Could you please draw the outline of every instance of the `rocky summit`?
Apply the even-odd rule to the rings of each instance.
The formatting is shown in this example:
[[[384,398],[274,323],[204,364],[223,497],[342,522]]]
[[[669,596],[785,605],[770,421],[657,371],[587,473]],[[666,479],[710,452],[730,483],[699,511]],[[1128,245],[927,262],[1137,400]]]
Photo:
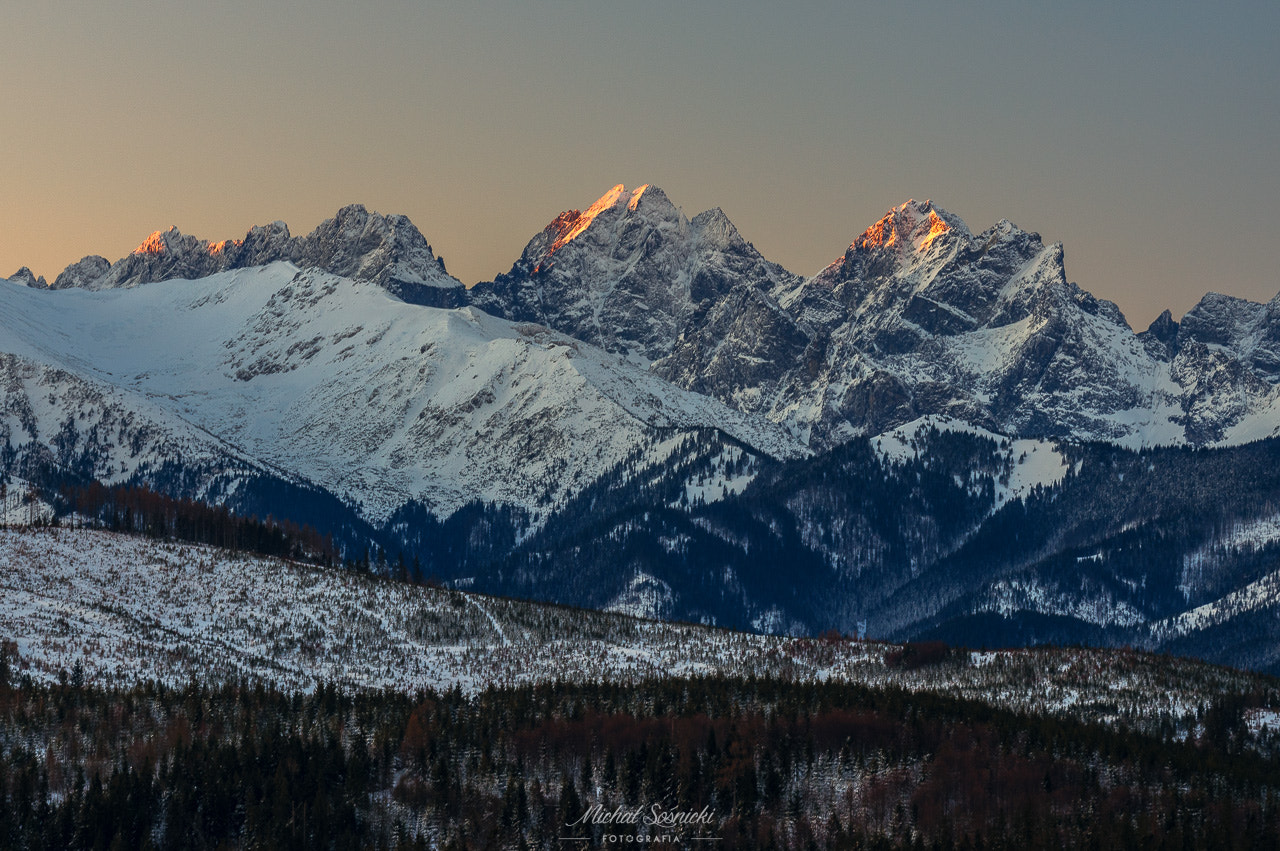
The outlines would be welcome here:
[[[450,277],[426,240],[406,216],[381,216],[357,204],[344,207],[305,237],[293,237],[284,221],[253,227],[242,239],[208,242],[183,233],[175,227],[153,233],[129,255],[111,264],[100,256],[88,256],[66,268],[52,283],[52,289],[74,288],[92,290],[122,288],[175,279],[196,280],[224,271],[259,267],[282,260],[303,268],[314,268],[359,281],[373,281],[407,302],[442,307],[461,306],[462,283]]]
[[[563,212],[532,240],[510,272],[469,291],[470,303],[499,316],[540,323],[602,347],[652,361],[652,371],[673,383],[782,424],[814,448],[831,447],[859,434],[876,434],[927,415],[949,416],[1006,435],[1106,440],[1131,445],[1234,443],[1276,433],[1271,415],[1280,368],[1280,348],[1272,339],[1274,308],[1211,294],[1183,320],[1135,335],[1116,305],[1086,292],[1067,278],[1063,249],[1005,220],[975,235],[959,218],[925,201],[900,204],[852,241],[840,260],[806,279],[765,260],[717,207],[688,221],[658,188],[616,186],[585,211]]]
[[[541,323],[607,349],[654,360],[670,353],[683,329],[705,321],[705,313],[743,287],[767,292],[796,285],[800,279],[764,259],[740,234],[719,208],[689,219],[657,187],[643,186],[631,191],[618,184],[585,211],[571,210],[561,214],[531,240],[508,274],[475,286],[469,293],[471,303],[488,312],[511,319]]]

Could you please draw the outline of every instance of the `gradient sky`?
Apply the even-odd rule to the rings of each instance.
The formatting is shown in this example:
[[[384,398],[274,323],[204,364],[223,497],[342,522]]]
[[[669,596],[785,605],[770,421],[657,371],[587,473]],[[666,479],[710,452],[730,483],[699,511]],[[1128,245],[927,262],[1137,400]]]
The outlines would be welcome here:
[[[0,52],[0,276],[26,265],[49,278],[85,254],[123,257],[154,230],[171,225],[208,240],[240,237],[252,225],[282,219],[304,234],[347,202],[411,216],[457,277],[470,284],[508,269],[528,240],[564,208],[584,208],[616,183],[659,185],[689,216],[718,204],[766,256],[801,274],[816,273],[893,204],[928,197],[979,231],[1003,217],[1065,245],[1069,278],[1118,303],[1134,326],[1143,328],[1165,306],[1180,317],[1207,289],[1264,301],[1280,290],[1271,220],[1280,190],[1280,3],[791,2],[548,0],[225,2],[3,2]]]

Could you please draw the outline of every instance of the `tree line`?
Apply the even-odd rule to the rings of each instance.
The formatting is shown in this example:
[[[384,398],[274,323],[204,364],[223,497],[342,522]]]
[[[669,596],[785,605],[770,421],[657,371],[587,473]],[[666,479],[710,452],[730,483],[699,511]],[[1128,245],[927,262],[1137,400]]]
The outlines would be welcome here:
[[[59,505],[63,511],[87,519],[108,530],[160,539],[171,539],[206,544],[226,549],[329,565],[342,564],[342,558],[331,535],[323,535],[311,526],[273,517],[239,516],[224,505],[211,505],[186,498],[173,498],[143,485],[109,487],[97,482],[86,485],[66,485],[59,489]]]

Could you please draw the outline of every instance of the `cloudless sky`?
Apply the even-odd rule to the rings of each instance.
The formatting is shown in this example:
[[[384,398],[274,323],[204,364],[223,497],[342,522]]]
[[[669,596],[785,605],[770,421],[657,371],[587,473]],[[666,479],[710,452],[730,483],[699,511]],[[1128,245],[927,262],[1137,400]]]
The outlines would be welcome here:
[[[251,225],[282,219],[302,235],[349,202],[411,217],[457,277],[470,284],[507,270],[530,238],[563,209],[584,208],[616,183],[658,185],[689,215],[719,205],[766,256],[801,274],[815,274],[890,207],[908,198],[931,199],[979,231],[1004,217],[1065,245],[1069,278],[1118,304],[1139,329],[1167,306],[1179,317],[1208,289],[1264,301],[1280,291],[1273,209],[1280,187],[1280,3],[817,2],[461,0],[90,2],[0,2],[0,276],[25,265],[50,278],[85,254],[123,257],[152,231],[169,225],[211,241],[242,236]]]

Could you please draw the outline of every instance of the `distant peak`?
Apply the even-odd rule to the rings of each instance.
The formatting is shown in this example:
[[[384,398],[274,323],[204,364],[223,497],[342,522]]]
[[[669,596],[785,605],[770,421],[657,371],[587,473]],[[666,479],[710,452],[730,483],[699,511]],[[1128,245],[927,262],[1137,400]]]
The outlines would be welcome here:
[[[42,288],[48,286],[43,276],[37,277],[28,267],[23,266],[9,280],[17,282],[29,287],[38,288]]]
[[[605,211],[613,209],[621,203],[625,202],[628,211],[636,211],[647,192],[653,195],[665,197],[659,188],[646,183],[628,191],[624,184],[618,184],[603,195],[581,215],[583,229],[593,220]]]
[[[895,248],[900,251],[910,250],[924,251],[931,247],[935,240],[957,227],[963,228],[963,222],[934,207],[931,201],[918,202],[912,199],[893,208],[854,241],[853,246],[860,250]]]
[[[165,230],[157,230],[147,237],[132,253],[136,255],[158,255],[166,253],[170,250],[172,242],[182,235],[175,225]]]
[[[645,193],[651,189],[651,184],[644,184],[628,192],[624,184],[617,184],[593,203],[585,212],[574,209],[563,212],[554,219],[543,232],[546,236],[551,237],[550,244],[543,253],[538,264],[534,268],[535,274],[547,265],[553,255],[584,232],[598,217],[607,211],[612,210],[625,200],[627,211],[632,212],[637,210]],[[652,191],[661,195],[661,190],[652,186]]]
[[[576,216],[571,227],[560,236],[553,245],[550,251],[551,254],[578,236],[598,217],[606,211],[614,208],[627,193],[624,184],[618,184],[602,196],[585,211]]]
[[[369,211],[363,204],[357,203],[342,206],[333,217],[333,221],[343,223],[352,220],[362,221],[371,217]],[[376,213],[373,217],[377,217]]]
[[[1170,309],[1165,309],[1157,318],[1150,323],[1147,332],[1166,342],[1175,338],[1180,324],[1173,318]]]
[[[384,215],[359,204],[351,204],[341,208],[334,217],[321,223],[309,235],[288,241],[287,257],[298,266],[318,268],[348,278],[373,281],[399,297],[419,303],[436,300],[438,288],[451,289],[462,284],[447,274],[423,234],[407,216],[399,214]],[[287,239],[287,227],[273,225],[274,238],[268,235],[266,242]]]
[[[622,195],[626,194],[626,190],[625,185],[620,183],[616,185],[597,200],[590,209],[606,209],[615,205]]]
[[[342,207],[333,218],[325,220],[308,236],[295,238],[282,220],[252,227],[243,238],[209,242],[184,234],[175,227],[153,232],[131,254],[111,265],[102,257],[88,257],[68,267],[55,283],[56,287],[81,287],[92,289],[127,287],[175,278],[197,279],[231,269],[249,268],[287,260],[302,268],[312,267],[353,279],[373,281],[395,295],[421,304],[436,298],[433,288],[453,288],[462,284],[449,276],[423,236],[406,215],[384,216],[357,203]]]
[[[740,234],[732,222],[719,206],[696,215],[691,223],[695,231],[702,240],[720,245],[728,245],[742,241]]]
[[[89,255],[76,262],[69,265],[56,278],[51,286],[55,289],[61,289],[73,287],[88,287],[106,275],[111,265],[106,258],[98,255]]]
[[[665,199],[665,196],[659,188],[647,183],[628,191],[624,184],[618,184],[603,195],[582,215],[592,220],[605,211],[612,209],[625,202],[628,211],[635,212],[640,205],[641,200],[647,192]]]
[[[358,234],[371,234],[376,233],[382,236],[405,236],[416,241],[422,234],[407,215],[399,214],[382,214],[359,203],[345,205],[331,218],[323,222],[312,232],[312,236],[327,233],[341,233],[353,238]],[[279,221],[270,227],[275,230],[280,230],[283,226],[283,232],[287,233],[287,228]]]

